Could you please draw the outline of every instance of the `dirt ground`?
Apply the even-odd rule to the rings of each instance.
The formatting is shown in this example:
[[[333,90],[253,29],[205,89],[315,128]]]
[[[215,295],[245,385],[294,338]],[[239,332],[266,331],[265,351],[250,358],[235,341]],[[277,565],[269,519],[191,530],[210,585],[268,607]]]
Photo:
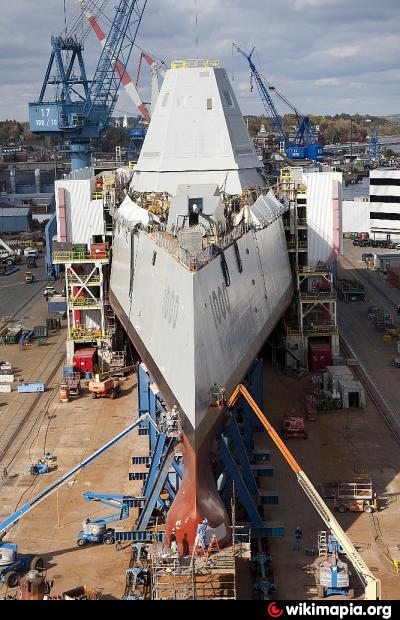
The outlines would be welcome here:
[[[397,546],[400,541],[399,529],[400,505],[398,499],[400,492],[400,455],[398,446],[373,405],[369,403],[365,410],[349,409],[318,414],[317,421],[307,421],[308,440],[292,439],[287,441],[287,445],[317,489],[321,483],[338,480],[353,479],[367,472],[373,480],[379,497],[380,510],[374,518],[364,513],[347,513],[343,515],[335,512],[335,516],[373,573],[382,580],[382,592],[385,599],[399,598],[399,576],[395,574],[392,560],[399,557]],[[288,466],[271,442],[259,435],[257,445],[270,448],[274,475],[262,487],[279,491],[279,505],[266,507],[266,518],[271,521],[282,521],[285,526],[285,538],[272,538],[270,542],[278,599],[299,599],[314,598],[314,593],[310,589],[314,581],[301,570],[315,558],[307,554],[306,549],[316,550],[318,532],[326,528],[302,490]],[[289,412],[294,403],[296,413],[304,414],[303,395],[312,391],[313,387],[309,377],[286,376],[279,370],[267,368],[265,372],[264,412],[278,429],[282,416]],[[303,529],[303,541],[301,552],[293,551],[294,533],[297,525]]]
[[[132,375],[122,386],[122,395],[117,399],[93,399],[86,395],[67,404],[59,403],[58,392],[65,352],[65,328],[61,333],[49,339],[47,346],[39,347],[35,342],[25,351],[20,351],[18,345],[1,346],[1,356],[18,368],[16,378],[46,382],[46,391],[43,395],[2,394],[0,413],[0,453],[5,449],[10,438],[27,412],[27,421],[1,461],[0,494],[0,521],[12,513],[49,484],[115,436],[137,417],[136,375]],[[133,432],[111,449],[23,518],[7,533],[6,540],[17,543],[20,552],[43,556],[48,570],[48,578],[55,581],[54,594],[85,583],[96,589],[108,598],[120,598],[124,591],[125,573],[129,560],[129,547],[118,552],[112,547],[97,545],[80,548],[76,546],[76,537],[86,516],[98,517],[115,511],[84,500],[83,493],[87,491],[138,494],[142,483],[128,481],[128,471],[143,471],[143,466],[130,466],[130,456],[138,454],[147,455],[147,439]],[[45,453],[49,452],[57,456],[54,470],[46,475],[33,477],[28,473],[31,464]],[[42,324],[47,312],[43,299],[38,298],[22,317],[25,326]],[[129,519],[121,524],[131,530]],[[4,594],[6,589],[3,583],[0,587],[0,595]],[[4,478],[4,466],[8,474]]]

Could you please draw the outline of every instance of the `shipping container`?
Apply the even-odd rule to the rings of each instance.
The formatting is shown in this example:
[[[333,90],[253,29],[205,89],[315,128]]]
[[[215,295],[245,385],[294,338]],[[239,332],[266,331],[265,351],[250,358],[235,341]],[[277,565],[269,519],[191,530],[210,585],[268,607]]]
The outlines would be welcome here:
[[[387,281],[395,287],[400,289],[400,267],[395,268],[394,266],[393,268],[387,270]]]
[[[17,344],[22,333],[22,325],[18,324],[17,325],[11,326],[8,330],[6,336],[6,343],[9,344]]]
[[[309,361],[309,370],[313,372],[321,372],[328,366],[332,365],[332,351],[331,347],[329,343],[323,340],[317,339],[309,339],[308,347]]]
[[[13,383],[14,379],[14,375],[12,374],[0,374],[0,383]]]
[[[48,314],[60,314],[64,315],[67,311],[67,302],[66,298],[60,295],[54,295],[48,302]]]
[[[78,349],[75,353],[73,357],[73,370],[76,372],[80,372],[83,376],[86,372],[93,373],[96,359],[96,355],[97,351],[96,348],[86,348],[84,349]]]
[[[31,383],[22,383],[18,385],[18,393],[27,393],[44,392],[44,384],[42,383],[37,382],[33,382]]]
[[[101,259],[106,257],[108,244],[104,243],[97,243],[95,244],[91,244],[90,249],[92,259],[93,258]]]

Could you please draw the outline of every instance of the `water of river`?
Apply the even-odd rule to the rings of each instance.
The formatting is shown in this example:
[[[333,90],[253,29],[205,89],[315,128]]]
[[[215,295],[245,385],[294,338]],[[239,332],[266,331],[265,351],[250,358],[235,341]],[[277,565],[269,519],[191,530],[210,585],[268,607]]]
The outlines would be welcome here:
[[[352,184],[346,187],[345,187],[343,183],[342,190],[342,200],[353,200],[354,197],[365,196],[369,197],[369,177],[364,177],[362,181],[358,183]]]

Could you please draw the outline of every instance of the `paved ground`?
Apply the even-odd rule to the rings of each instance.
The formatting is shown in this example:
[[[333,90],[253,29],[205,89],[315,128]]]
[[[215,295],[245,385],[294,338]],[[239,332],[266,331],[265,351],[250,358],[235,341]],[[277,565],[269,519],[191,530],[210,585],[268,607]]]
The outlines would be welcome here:
[[[33,269],[26,266],[26,257],[22,256],[22,262],[16,265],[18,271],[7,276],[0,275],[0,316],[11,315],[21,306],[25,303],[28,298],[32,296],[33,292],[40,290],[44,290],[48,283],[45,273],[44,262],[44,253],[41,253],[37,261],[37,268]],[[31,271],[35,277],[35,281],[30,284],[25,284],[25,275],[26,271]]]
[[[368,306],[377,305],[383,308],[385,312],[391,313],[399,326],[400,318],[397,314],[397,306],[400,302],[400,291],[387,282],[380,272],[367,270],[365,264],[361,259],[361,254],[371,249],[363,249],[353,246],[351,241],[345,240],[345,255],[339,259],[339,275],[358,278],[367,286],[368,292],[367,301],[347,304],[339,302],[338,307],[338,319],[341,333],[349,343],[370,377],[391,409],[393,418],[400,427],[400,408],[399,391],[400,369],[394,367],[392,363],[393,356],[397,355],[397,348],[396,339],[386,342],[383,338],[383,333],[376,330],[372,321],[367,318]]]

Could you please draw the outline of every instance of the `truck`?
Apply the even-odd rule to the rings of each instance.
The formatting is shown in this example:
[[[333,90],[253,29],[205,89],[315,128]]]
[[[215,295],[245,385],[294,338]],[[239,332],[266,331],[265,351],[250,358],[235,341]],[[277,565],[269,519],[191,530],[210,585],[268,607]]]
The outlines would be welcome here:
[[[36,258],[34,255],[30,255],[30,253],[27,257],[27,266],[31,268],[35,268],[37,267]]]

